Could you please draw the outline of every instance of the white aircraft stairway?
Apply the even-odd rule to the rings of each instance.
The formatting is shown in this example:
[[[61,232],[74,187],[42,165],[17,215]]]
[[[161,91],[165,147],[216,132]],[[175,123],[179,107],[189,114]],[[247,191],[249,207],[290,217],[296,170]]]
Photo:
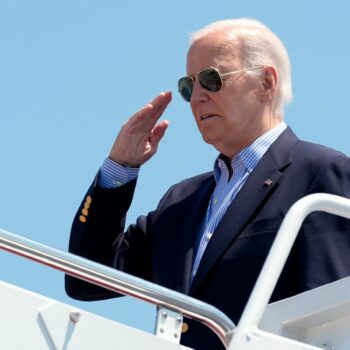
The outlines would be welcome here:
[[[60,251],[0,229],[0,248],[60,270],[68,274],[123,294],[132,296],[156,305],[158,309],[154,335],[93,314],[0,281],[0,350],[32,349],[37,350],[124,349],[166,350],[189,349],[180,345],[182,321],[183,315],[202,323],[214,331],[228,350],[315,350],[319,349],[350,350],[350,277],[329,284],[281,301],[267,305],[304,218],[313,211],[322,211],[350,218],[350,200],[332,195],[324,194],[315,194],[303,198],[292,206],[282,224],[237,327],[220,311],[214,307],[192,298],[66,252]]]

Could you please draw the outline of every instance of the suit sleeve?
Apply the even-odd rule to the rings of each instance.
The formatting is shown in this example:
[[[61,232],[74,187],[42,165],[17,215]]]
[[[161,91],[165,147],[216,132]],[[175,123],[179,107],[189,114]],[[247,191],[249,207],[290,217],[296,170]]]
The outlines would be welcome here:
[[[94,183],[89,189],[75,216],[72,226],[69,247],[69,252],[108,266],[119,269],[145,279],[151,279],[151,265],[146,234],[147,226],[147,217],[141,216],[135,225],[130,226],[128,230],[124,232],[126,215],[132,200],[136,183],[136,179],[121,187],[110,189],[101,188]],[[73,298],[84,300],[98,300],[120,296],[111,291],[66,275],[65,286],[67,294]]]

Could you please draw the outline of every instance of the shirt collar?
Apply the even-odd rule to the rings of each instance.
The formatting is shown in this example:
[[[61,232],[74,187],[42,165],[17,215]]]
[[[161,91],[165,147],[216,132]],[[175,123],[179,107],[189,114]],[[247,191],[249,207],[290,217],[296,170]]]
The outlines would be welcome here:
[[[265,153],[272,144],[281,134],[287,127],[286,123],[283,120],[281,123],[258,138],[250,145],[245,148],[241,151],[232,159],[231,164],[232,169],[234,169],[241,165],[243,165],[250,174],[254,169]],[[214,176],[217,183],[224,172],[228,172],[227,166],[223,158],[224,157],[221,153],[216,159],[214,165]]]

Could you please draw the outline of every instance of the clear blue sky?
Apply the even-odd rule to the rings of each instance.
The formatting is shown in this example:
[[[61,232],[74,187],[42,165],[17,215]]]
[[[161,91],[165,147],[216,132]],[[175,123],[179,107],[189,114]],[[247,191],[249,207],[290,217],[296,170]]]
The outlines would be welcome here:
[[[142,168],[134,202],[127,221],[132,223],[138,215],[154,208],[162,195],[170,185],[186,177],[211,169],[216,152],[203,142],[196,128],[189,107],[176,93],[177,79],[185,73],[185,61],[189,33],[215,20],[240,17],[249,17],[261,20],[280,36],[289,51],[293,69],[294,101],[286,111],[286,121],[301,138],[333,147],[350,154],[350,146],[348,134],[350,63],[349,40],[350,26],[349,17],[350,9],[347,1],[295,1],[223,0],[214,2],[206,0],[92,1],[83,0],[39,1],[1,1],[0,8],[0,156],[1,161],[0,190],[0,227],[59,249],[67,250],[71,222],[77,208],[124,120],[161,91],[173,90],[174,98],[165,116],[171,123],[157,155]],[[83,303],[72,301],[65,294],[63,287],[63,274],[0,251],[1,279],[47,296],[148,330],[152,330],[153,308],[124,298],[105,302]]]

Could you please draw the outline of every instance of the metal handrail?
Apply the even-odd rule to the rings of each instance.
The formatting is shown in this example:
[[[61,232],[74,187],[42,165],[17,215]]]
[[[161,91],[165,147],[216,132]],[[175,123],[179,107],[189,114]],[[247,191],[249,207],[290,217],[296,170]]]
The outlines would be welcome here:
[[[229,345],[228,350],[238,349],[241,340],[247,331],[258,327],[271,296],[300,229],[303,222],[308,215],[315,211],[321,211],[340,216],[350,219],[350,200],[346,198],[335,195],[318,193],[306,196],[296,202],[288,211],[278,231],[263,267],[241,317],[231,341]]]
[[[220,339],[226,348],[229,343],[236,325],[222,312],[212,306],[196,299],[180,293],[152,283],[106,266],[72,254],[55,249],[4,230],[0,228],[0,248],[15,254],[22,256],[64,272],[69,275],[108,289],[115,292],[134,297],[157,306],[167,308],[178,312],[187,317],[198,321],[210,328]]]

